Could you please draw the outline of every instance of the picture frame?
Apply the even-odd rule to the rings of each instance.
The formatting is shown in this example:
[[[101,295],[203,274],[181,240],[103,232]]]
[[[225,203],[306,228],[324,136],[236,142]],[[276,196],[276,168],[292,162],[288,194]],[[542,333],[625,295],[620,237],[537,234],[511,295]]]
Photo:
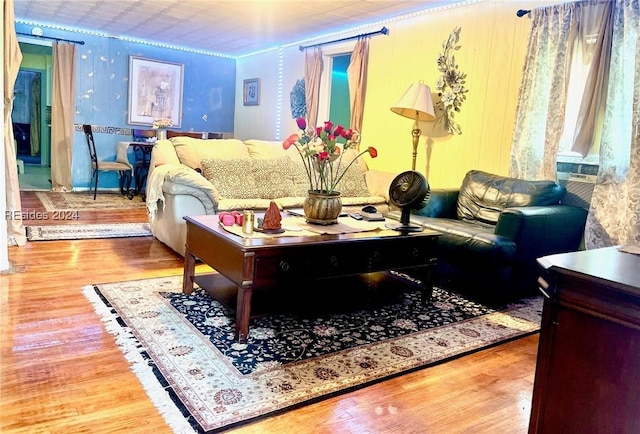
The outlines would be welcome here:
[[[181,127],[182,112],[184,65],[179,63],[168,62],[130,55],[129,62],[129,92],[128,123],[134,125],[153,125],[155,119],[167,118],[172,120],[172,127]]]
[[[245,79],[243,83],[243,104],[246,106],[250,106],[259,105],[260,97],[260,78],[253,78],[251,79]]]

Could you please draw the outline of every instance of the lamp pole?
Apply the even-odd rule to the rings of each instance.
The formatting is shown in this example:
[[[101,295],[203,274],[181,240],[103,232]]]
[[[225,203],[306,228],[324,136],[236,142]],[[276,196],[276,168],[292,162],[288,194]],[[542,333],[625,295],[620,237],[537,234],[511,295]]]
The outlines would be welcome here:
[[[412,170],[415,171],[416,165],[417,152],[421,130],[419,129],[418,122],[419,113],[420,112],[416,111],[416,117],[414,127],[412,131],[413,143],[412,166]]]

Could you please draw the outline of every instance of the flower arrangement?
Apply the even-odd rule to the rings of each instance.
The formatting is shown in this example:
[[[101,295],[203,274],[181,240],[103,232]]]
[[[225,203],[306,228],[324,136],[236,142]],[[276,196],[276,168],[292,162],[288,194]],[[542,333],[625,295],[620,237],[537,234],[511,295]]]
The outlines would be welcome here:
[[[326,121],[323,127],[311,128],[307,129],[305,118],[297,118],[296,123],[302,134],[293,134],[283,141],[283,146],[285,150],[295,146],[301,157],[309,180],[310,190],[333,194],[337,185],[350,167],[359,157],[367,153],[373,158],[377,158],[377,149],[370,147],[360,153],[342,169],[342,155],[341,147],[337,145],[342,142],[342,151],[356,147],[359,140],[359,134],[351,129],[345,129],[340,124],[335,127],[331,121]]]
[[[154,129],[163,128],[167,128],[172,126],[173,122],[171,118],[158,118],[160,119],[155,119],[153,122],[152,128]]]
[[[460,72],[456,63],[455,58],[452,52],[460,49],[459,41],[460,27],[458,27],[450,34],[448,38],[443,44],[443,52],[439,57],[437,63],[438,70],[442,73],[436,84],[436,89],[441,100],[436,105],[436,109],[443,112],[444,126],[447,131],[452,134],[461,134],[461,129],[458,123],[454,119],[455,112],[459,112],[463,101],[467,98],[465,94],[469,91],[464,87],[466,74]]]

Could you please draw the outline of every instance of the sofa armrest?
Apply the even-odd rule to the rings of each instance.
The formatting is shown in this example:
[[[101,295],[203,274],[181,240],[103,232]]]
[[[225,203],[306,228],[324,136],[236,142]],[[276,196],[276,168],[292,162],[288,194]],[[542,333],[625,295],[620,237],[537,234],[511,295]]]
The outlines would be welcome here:
[[[527,256],[535,258],[549,254],[573,251],[579,250],[582,240],[587,215],[587,211],[582,208],[564,205],[517,207],[505,208],[500,215],[497,223],[495,233],[513,240],[520,247],[525,250]]]
[[[414,211],[413,213],[420,216],[438,218],[442,218],[457,219],[457,202],[459,189],[432,189],[429,200],[425,207]]]
[[[178,195],[188,195],[193,196],[199,200],[203,205],[207,213],[213,213],[217,210],[218,202],[218,195],[213,185],[205,178],[193,169],[183,164],[165,164],[155,168],[155,169],[147,181],[146,193],[147,199],[147,206],[150,214],[154,214],[158,205],[162,206],[165,194]]]

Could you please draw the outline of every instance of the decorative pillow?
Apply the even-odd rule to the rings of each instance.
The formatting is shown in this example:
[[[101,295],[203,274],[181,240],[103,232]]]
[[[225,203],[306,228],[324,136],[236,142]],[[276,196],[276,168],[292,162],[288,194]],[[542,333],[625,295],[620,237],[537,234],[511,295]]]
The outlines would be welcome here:
[[[243,141],[245,144],[251,157],[255,159],[267,159],[278,158],[283,156],[287,156],[292,160],[299,160],[300,156],[297,150],[293,146],[287,150],[283,149],[282,141],[268,141],[262,140],[251,139]]]
[[[201,161],[204,177],[212,183],[221,198],[251,199],[259,197],[254,178],[250,175],[253,170],[253,160],[250,158],[240,158],[238,159],[206,159]]]
[[[359,152],[354,149],[349,149],[343,152],[339,169],[341,173],[344,168],[349,167],[344,175],[336,187],[336,190],[341,192],[343,197],[350,197],[369,196],[369,191],[367,187],[363,171],[366,170],[366,165],[362,165],[363,158],[358,156]]]
[[[248,151],[242,141],[235,139],[221,140],[207,140],[199,139],[183,136],[179,136],[170,139],[170,140],[181,163],[186,165],[194,169],[203,169],[200,162],[205,159],[242,158],[250,157]]]
[[[291,160],[285,156],[267,159],[253,159],[253,178],[255,182],[259,198],[270,199],[291,196],[293,193],[293,169]]]

